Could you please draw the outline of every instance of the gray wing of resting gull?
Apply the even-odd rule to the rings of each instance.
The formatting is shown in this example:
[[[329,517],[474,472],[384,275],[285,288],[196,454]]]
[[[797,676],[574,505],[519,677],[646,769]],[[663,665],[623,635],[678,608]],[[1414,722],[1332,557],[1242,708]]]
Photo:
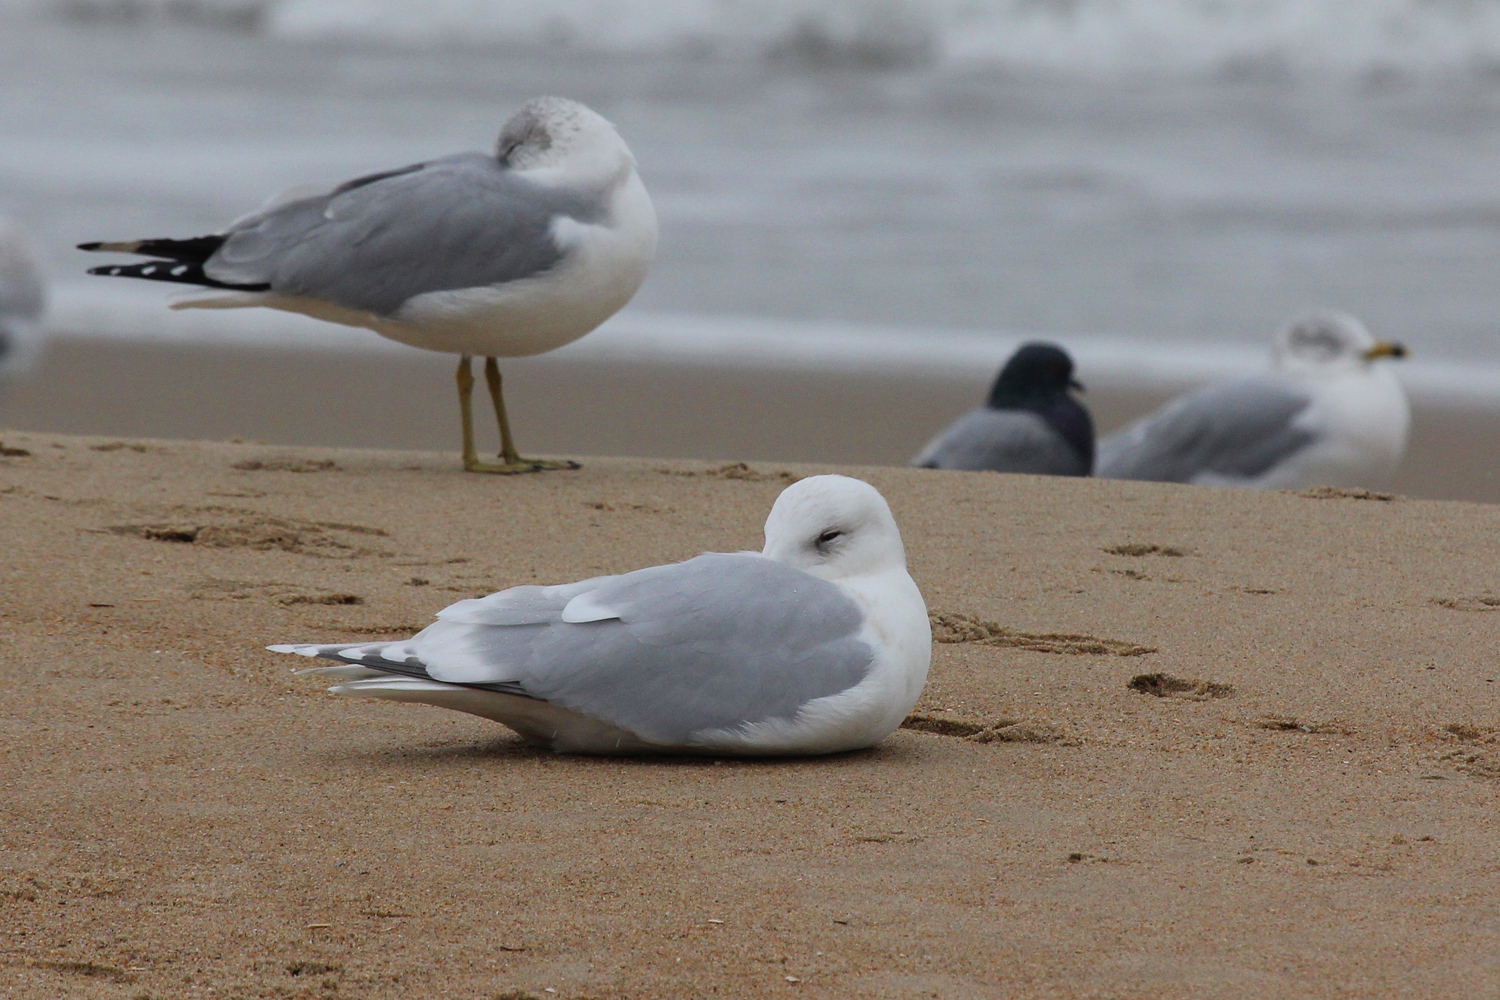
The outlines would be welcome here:
[[[439,613],[440,620],[408,641],[366,644],[273,646],[273,650],[326,658],[353,665],[325,672],[355,682],[380,675],[401,674],[543,700],[625,729],[652,743],[691,747],[696,734],[774,720],[790,720],[809,702],[850,689],[867,676],[875,651],[857,636],[864,622],[858,607],[836,585],[757,554],[704,554],[684,562],[556,587],[523,586],[453,605]]]
[[[957,419],[913,459],[913,466],[943,469],[989,470],[1005,472],[1053,475],[1085,475],[1089,474],[1088,462],[1053,428],[1037,414],[1023,410],[1002,410],[985,407],[973,410]]]
[[[1170,403],[1156,413],[1102,440],[1095,475],[1108,478],[1188,483],[1200,476],[1253,478],[1260,476],[1319,439],[1316,432],[1300,424],[1298,419],[1314,401],[1308,392],[1276,377],[1260,376],[1212,385]]]
[[[501,167],[493,156],[472,151],[350,181],[328,193],[289,201],[235,222],[221,245],[203,264],[204,276],[229,286],[268,287],[281,294],[305,296],[351,308],[389,316],[411,297],[428,292],[490,286],[535,276],[554,267],[564,256],[550,230],[558,215],[590,223],[606,213],[606,191],[544,186]]]

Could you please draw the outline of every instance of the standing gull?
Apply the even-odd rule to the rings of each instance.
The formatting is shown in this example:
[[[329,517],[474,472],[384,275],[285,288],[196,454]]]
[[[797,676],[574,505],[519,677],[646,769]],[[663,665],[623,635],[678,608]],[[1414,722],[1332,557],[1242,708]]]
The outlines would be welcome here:
[[[1063,349],[1051,343],[1033,342],[1022,345],[1003,366],[995,381],[985,406],[965,413],[934,438],[912,460],[913,467],[1077,476],[1088,476],[1094,463],[1094,431],[1090,414],[1068,391],[1083,387],[1073,376],[1074,362]]]
[[[295,188],[229,225],[222,233],[194,238],[85,243],[79,249],[139,254],[157,259],[145,263],[97,267],[88,273],[182,283],[215,290],[174,304],[173,308],[272,307],[350,326],[361,326],[410,346],[461,355],[457,374],[465,469],[500,474],[577,466],[520,457],[511,438],[496,358],[540,354],[581,338],[625,305],[643,282],[656,249],[656,214],[629,150],[610,122],[579,103],[553,96],[531,100],[503,126],[494,154],[467,152],[358,178],[321,193]],[[502,446],[500,464],[480,463],[473,440],[471,358],[482,355]]]
[[[1357,318],[1330,310],[1304,315],[1286,324],[1273,339],[1270,373],[1214,384],[1170,402],[1155,413],[1102,440],[1096,475],[1101,477],[1271,489],[1315,486],[1378,487],[1387,484],[1404,454],[1410,417],[1406,396],[1394,373],[1379,360],[1406,357],[1401,344],[1375,341]]]
[[[29,369],[40,347],[42,336],[40,321],[45,306],[45,287],[39,269],[30,249],[29,242],[19,229],[4,218],[0,218],[0,385],[15,381]]]
[[[406,641],[355,644],[271,646],[270,650],[335,660],[338,664],[308,671],[340,681],[331,690],[339,694],[432,704],[488,718],[556,751],[606,754],[679,751],[750,755],[823,754],[871,746],[898,728],[925,684],[931,653],[930,626],[921,594],[908,574],[898,528],[882,495],[865,481],[824,474],[799,481],[782,492],[765,521],[763,552],[705,553],[687,561],[556,586],[522,586],[451,605],[438,613],[438,621]]]

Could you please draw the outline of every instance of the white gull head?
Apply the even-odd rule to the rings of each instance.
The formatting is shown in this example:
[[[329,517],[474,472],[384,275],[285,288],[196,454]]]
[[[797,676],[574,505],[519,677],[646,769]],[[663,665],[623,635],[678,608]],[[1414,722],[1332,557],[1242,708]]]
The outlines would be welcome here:
[[[1407,351],[1398,343],[1376,341],[1358,319],[1342,312],[1326,310],[1305,314],[1292,319],[1277,331],[1272,344],[1272,360],[1275,368],[1288,374],[1304,376],[1329,375],[1361,370],[1380,358],[1403,358]]]
[[[870,483],[840,475],[821,475],[804,479],[786,488],[775,502],[765,524],[763,555],[829,581],[906,568],[905,551],[897,526],[884,497]]]
[[[552,176],[560,180],[583,181],[593,178],[604,184],[621,177],[635,167],[635,159],[611,122],[583,104],[562,97],[542,96],[527,102],[503,126],[496,145],[496,157],[503,168],[533,175]]]

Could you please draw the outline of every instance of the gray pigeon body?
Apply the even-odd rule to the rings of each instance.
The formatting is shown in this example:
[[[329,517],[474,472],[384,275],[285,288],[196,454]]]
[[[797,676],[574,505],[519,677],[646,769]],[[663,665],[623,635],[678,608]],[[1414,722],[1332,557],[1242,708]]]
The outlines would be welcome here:
[[[1001,368],[985,406],[964,414],[933,438],[910,463],[923,468],[1073,476],[1089,476],[1094,462],[1094,433],[1090,414],[1068,391],[1083,388],[1073,377],[1073,362],[1064,350],[1053,344],[1035,342],[1022,345]]]
[[[960,417],[924,447],[911,463],[918,467],[961,470],[990,470],[1017,473],[1070,476],[1087,476],[1091,471],[1088,459],[1041,416],[1026,410],[997,410],[986,407],[973,410]]]

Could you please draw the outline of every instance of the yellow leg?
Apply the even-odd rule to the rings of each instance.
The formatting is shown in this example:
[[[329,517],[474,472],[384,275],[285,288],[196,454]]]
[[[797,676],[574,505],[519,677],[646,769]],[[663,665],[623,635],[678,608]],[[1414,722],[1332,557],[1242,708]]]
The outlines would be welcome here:
[[[494,409],[501,442],[501,452],[502,468],[526,471],[568,470],[581,468],[578,462],[567,460],[548,460],[523,458],[519,454],[514,443],[503,399],[501,374],[495,357],[486,357],[485,374]]]
[[[472,413],[472,393],[474,380],[471,369],[471,355],[462,355],[457,370],[456,376],[461,414],[462,442],[462,458],[465,469],[474,472],[480,464],[478,458],[474,440]]]
[[[521,460],[513,441],[507,414],[503,401],[502,386],[502,378],[495,358],[487,356],[485,364],[485,374],[496,417],[501,444],[500,459],[507,465],[519,464]]]
[[[493,357],[487,358],[485,368],[486,379],[494,406],[501,440],[501,464],[480,463],[474,441],[472,409],[474,379],[471,369],[472,356],[462,355],[457,371],[457,382],[460,404],[463,441],[463,464],[466,471],[499,474],[513,474],[561,469],[576,469],[580,467],[576,462],[520,458],[515,448],[503,402],[501,378],[497,362]]]

